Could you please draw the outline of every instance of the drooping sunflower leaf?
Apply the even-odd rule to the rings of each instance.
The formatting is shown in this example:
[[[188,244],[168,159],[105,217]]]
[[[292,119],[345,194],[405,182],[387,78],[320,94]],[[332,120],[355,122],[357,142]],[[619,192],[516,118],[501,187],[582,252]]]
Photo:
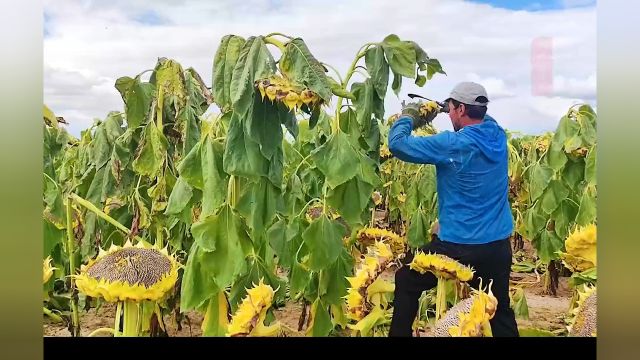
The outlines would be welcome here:
[[[253,101],[253,94],[255,93],[254,82],[259,79],[265,78],[276,72],[276,67],[274,59],[264,43],[263,37],[259,36],[257,37],[249,37],[243,45],[234,68],[231,80],[230,89],[230,98],[233,105],[234,114],[237,113],[240,117],[244,117]]]
[[[242,220],[233,210],[229,205],[224,205],[216,214],[210,215],[198,222],[192,225],[192,233],[196,243],[206,252],[211,261],[212,266],[206,269],[220,287],[226,287],[233,281],[234,277],[240,273],[244,264],[244,249],[249,247],[251,241],[247,233],[246,228]]]
[[[314,271],[319,271],[328,268],[337,258],[342,247],[342,237],[344,233],[344,227],[336,221],[328,219],[326,215],[322,215],[313,221],[309,226],[302,234],[305,244],[309,250],[309,268]]]
[[[262,155],[267,159],[271,159],[276,151],[282,151],[283,131],[281,125],[287,121],[291,114],[287,109],[281,106],[277,106],[277,103],[262,98],[257,93],[254,97],[254,101],[245,122],[245,132],[251,139],[258,143]]]
[[[381,44],[391,69],[394,73],[406,77],[413,78],[416,61],[416,52],[412,43],[407,41],[401,41],[397,35],[391,34],[385,38]]]
[[[248,226],[252,229],[254,233],[263,233],[266,228],[270,225],[276,213],[276,206],[277,198],[281,196],[279,189],[274,186],[267,178],[262,177],[255,183],[251,183],[249,186],[245,185],[244,192],[240,197],[236,206],[239,213],[244,216],[247,221]]]
[[[420,209],[415,211],[411,217],[410,222],[409,228],[407,234],[407,241],[409,246],[413,248],[417,248],[425,245],[429,243],[428,234],[428,230],[429,225],[427,221],[426,217],[423,211]]]
[[[155,177],[160,171],[167,155],[168,141],[160,129],[158,129],[154,121],[150,121],[146,126],[144,136],[140,143],[136,153],[137,154],[132,164],[134,171],[141,175],[145,175],[151,177]]]
[[[540,200],[543,211],[547,214],[550,214],[556,210],[562,200],[566,199],[569,194],[570,189],[566,187],[561,180],[551,180],[541,196]]]
[[[368,49],[365,54],[365,63],[372,80],[373,85],[377,94],[379,99],[384,99],[386,95],[389,78],[389,65],[386,60],[384,54],[384,50],[382,46],[377,45]]]
[[[181,283],[180,308],[184,311],[199,308],[219,290],[213,278],[206,269],[215,267],[215,264],[207,263],[213,260],[211,256],[199,246],[197,242],[194,242],[191,247],[185,268],[184,274]]]
[[[222,39],[214,58],[212,87],[214,100],[224,113],[230,108],[232,103],[230,90],[233,72],[241,51],[246,41],[242,37],[234,35],[225,35]]]
[[[332,94],[330,84],[323,67],[317,59],[312,55],[304,41],[299,38],[295,38],[287,43],[280,60],[280,69],[283,75],[299,83],[306,84],[308,88],[318,94],[325,102],[329,102]]]
[[[326,143],[312,153],[312,157],[319,170],[325,175],[327,183],[332,189],[352,178],[358,172],[358,162],[359,156],[349,141],[348,136],[341,132],[332,135]]]
[[[351,275],[354,263],[354,259],[343,246],[337,260],[327,269],[322,271],[321,279],[318,290],[320,298],[326,303],[335,305],[340,304],[344,301],[343,298],[346,294],[349,283],[346,279],[346,277]]]
[[[181,176],[173,188],[168,200],[168,203],[165,212],[166,215],[176,215],[182,212],[187,205],[191,199],[193,195],[193,188],[184,180]]]
[[[153,84],[146,82],[141,82],[139,75],[134,78],[126,77],[122,77],[116,80],[115,87],[119,92],[125,104],[127,126],[131,129],[137,128],[139,126],[146,123],[155,90],[155,86]]]

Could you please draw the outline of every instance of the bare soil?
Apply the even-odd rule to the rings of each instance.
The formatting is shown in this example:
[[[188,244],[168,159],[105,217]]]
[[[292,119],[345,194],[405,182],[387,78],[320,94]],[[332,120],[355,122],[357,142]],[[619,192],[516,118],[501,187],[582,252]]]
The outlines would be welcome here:
[[[520,286],[524,288],[526,299],[529,309],[529,320],[517,319],[518,328],[533,328],[547,330],[562,335],[566,328],[564,318],[568,311],[571,297],[571,290],[565,277],[560,278],[558,291],[556,296],[544,295],[544,283],[542,278],[538,279],[535,274],[512,273],[512,286]],[[87,336],[97,328],[114,328],[115,307],[111,304],[106,304],[97,310],[81,311],[81,336]],[[179,327],[173,316],[165,316],[164,322],[169,337],[178,337],[201,336],[202,332],[201,327],[203,316],[197,312],[187,312],[181,322]],[[305,325],[302,331],[298,331],[298,326],[303,306],[301,302],[296,303],[289,300],[284,306],[274,310],[274,315],[284,326],[284,334],[291,337],[304,336]],[[44,336],[62,337],[71,335],[65,324],[53,323],[45,316],[43,327]],[[379,275],[386,280],[394,282],[393,270],[389,270]],[[109,336],[107,333],[102,336]]]

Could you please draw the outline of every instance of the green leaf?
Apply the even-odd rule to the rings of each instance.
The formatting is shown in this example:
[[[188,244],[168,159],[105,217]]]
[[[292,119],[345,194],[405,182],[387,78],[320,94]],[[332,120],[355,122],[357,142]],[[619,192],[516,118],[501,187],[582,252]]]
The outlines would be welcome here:
[[[239,274],[243,267],[245,255],[243,249],[249,247],[251,242],[241,218],[233,211],[229,205],[224,205],[217,214],[207,216],[202,220],[192,225],[191,231],[195,241],[204,251],[206,251],[212,266],[207,269],[216,282],[221,287],[225,287],[232,283],[235,276]]]
[[[224,291],[219,291],[218,293],[210,298],[206,311],[202,326],[203,332],[202,336],[223,337],[226,335],[228,324],[227,301],[226,296]]]
[[[354,104],[356,108],[357,118],[364,134],[368,134],[373,123],[372,119],[372,115],[381,120],[384,115],[384,102],[378,97],[370,78],[363,83],[354,83],[352,86],[352,91],[356,97]]]
[[[309,268],[314,271],[320,271],[330,266],[337,258],[342,248],[342,237],[344,233],[344,228],[341,224],[334,220],[329,220],[325,214],[314,220],[302,234],[303,241],[309,250]]]
[[[431,80],[433,76],[437,73],[445,74],[446,76],[446,72],[442,69],[442,67],[440,63],[437,59],[430,59],[426,61],[427,73],[427,80]]]
[[[564,246],[564,240],[558,237],[554,231],[549,231],[545,229],[540,233],[540,240],[533,239],[533,243],[536,249],[538,256],[542,262],[547,263],[558,258],[557,252],[562,250]]]
[[[352,143],[357,143],[361,135],[360,131],[360,127],[357,120],[355,111],[350,108],[340,114],[339,122],[340,128],[344,133],[348,134]]]
[[[256,80],[268,77],[276,72],[276,67],[274,59],[265,44],[263,39],[260,35],[259,37],[249,37],[242,47],[237,61],[233,70],[230,89],[230,96],[234,112],[243,118],[253,101],[253,94],[255,93],[254,84]]]
[[[515,292],[512,301],[511,306],[517,318],[522,319],[529,320],[529,314],[528,307],[524,290],[522,288],[518,288]]]
[[[332,207],[336,209],[345,220],[352,225],[359,224],[363,224],[362,215],[365,210],[371,198],[371,194],[374,188],[371,184],[361,180],[359,175],[349,180],[328,191],[326,199],[328,204]]]
[[[566,199],[561,202],[559,207],[556,210],[551,216],[554,221],[554,229],[559,238],[564,239],[569,235],[570,228],[574,223],[578,211],[578,207],[569,199]]]
[[[579,159],[576,161],[569,161],[564,168],[561,177],[565,184],[567,184],[573,191],[577,191],[582,182],[584,178],[585,170],[585,162],[583,159]]]
[[[595,221],[597,213],[596,208],[596,192],[595,187],[588,186],[590,187],[586,187],[581,197],[580,202],[578,213],[576,217],[576,224],[582,226],[587,225]]]
[[[43,220],[43,240],[44,238],[43,247],[43,253],[44,257],[51,255],[52,251],[58,244],[62,244],[65,239],[66,231],[58,228],[53,224],[47,220]]]
[[[278,264],[283,267],[287,268],[291,266],[291,256],[290,243],[287,238],[286,234],[287,226],[285,219],[280,219],[273,224],[269,229],[266,234],[269,244],[274,251],[278,259]]]
[[[416,52],[412,43],[405,41],[401,41],[397,35],[391,34],[385,38],[381,44],[383,48],[392,71],[396,74],[406,77],[413,78],[416,61]]]
[[[397,96],[398,96],[401,88],[402,82],[402,76],[395,73],[394,74],[392,85],[392,89]]]
[[[537,237],[540,230],[544,228],[546,224],[546,219],[539,205],[537,205],[526,210],[524,214],[523,231],[522,235],[527,239],[532,240]]]
[[[346,279],[347,276],[351,276],[354,263],[354,259],[346,249],[342,247],[339,257],[330,268],[322,271],[321,280],[319,287],[319,294],[321,299],[326,303],[336,305],[341,304],[344,300],[343,298],[346,294],[349,283]]]
[[[415,84],[420,87],[424,86],[426,84],[427,78],[423,75],[417,75],[415,80]]]
[[[290,115],[289,111],[283,106],[278,106],[278,103],[269,101],[268,99],[261,99],[260,94],[255,94],[252,108],[249,111],[249,115],[246,120],[245,125],[246,134],[253,140],[258,143],[262,155],[267,159],[271,159],[276,151],[282,151],[283,130],[281,124],[285,123]]]
[[[324,337],[328,335],[333,328],[333,326],[328,305],[318,298],[312,305],[310,313],[312,317],[312,323],[311,327],[307,331],[307,335],[315,337]]]
[[[125,104],[127,125],[131,130],[143,124],[145,124],[150,110],[155,88],[153,84],[146,82],[140,82],[140,77],[138,76],[133,79],[129,77],[122,77],[116,80],[115,87],[119,92]]]
[[[384,50],[382,46],[377,45],[368,49],[365,54],[365,62],[367,70],[371,77],[376,92],[379,99],[384,99],[386,95],[389,78],[389,65],[384,56]]]
[[[176,126],[178,129],[182,136],[183,144],[181,151],[182,156],[186,154],[197,144],[200,139],[200,121],[199,117],[202,113],[199,107],[203,97],[198,84],[197,84],[192,76],[187,73],[186,78],[187,89],[189,95],[185,107],[180,110],[177,116],[177,122]]]
[[[427,238],[428,234],[428,224],[424,213],[421,209],[414,212],[411,218],[410,223],[407,234],[407,241],[409,246],[413,248],[417,248],[426,245],[431,241]]]
[[[332,189],[354,177],[358,170],[358,162],[359,156],[350,143],[347,135],[341,132],[337,132],[324,144],[312,152],[312,157],[318,169],[325,175],[327,183]]]
[[[583,145],[583,142],[579,135],[575,135],[570,137],[564,142],[564,149],[566,153],[570,153],[575,150],[579,148]]]
[[[176,215],[182,212],[187,205],[191,199],[193,195],[193,190],[191,186],[180,176],[176,184],[173,188],[171,193],[169,197],[167,207],[165,211],[165,215]]]
[[[214,58],[213,69],[212,88],[214,100],[224,113],[230,108],[232,103],[230,91],[233,72],[241,51],[246,41],[242,37],[234,35],[225,35],[222,39]]]
[[[225,144],[225,149],[223,161],[224,171],[229,174],[254,179],[260,176],[267,176],[269,171],[269,164],[262,154],[258,143],[245,135],[240,118],[234,112],[228,132]]]
[[[563,184],[561,180],[551,180],[548,185],[541,197],[541,205],[543,210],[546,214],[550,214],[556,210],[562,200],[566,198],[569,194],[569,189]]]
[[[263,177],[257,183],[253,183],[248,186],[245,186],[244,191],[237,203],[236,207],[239,213],[247,219],[248,226],[256,233],[263,233],[266,228],[270,225],[276,213],[276,206],[277,198],[281,196],[279,189],[274,186],[268,179]]]
[[[317,59],[312,55],[304,41],[299,38],[295,38],[287,43],[280,60],[280,69],[283,75],[299,83],[307,85],[309,89],[313,91],[326,102],[330,102],[331,98],[331,88],[323,67]]]
[[[132,164],[134,171],[141,175],[145,175],[151,177],[158,175],[161,170],[167,154],[168,142],[166,138],[156,126],[155,122],[151,121],[146,126],[144,138],[143,137],[136,152],[137,155]]]
[[[177,168],[181,178],[191,186],[202,191],[204,188],[204,183],[201,166],[202,162],[201,153],[201,143],[197,143],[186,155],[179,164]]]
[[[596,144],[588,151],[585,161],[585,166],[584,179],[589,185],[593,186],[597,185],[596,169],[597,167],[597,155]]]
[[[228,177],[223,168],[223,156],[224,148],[222,143],[214,140],[211,136],[207,136],[200,149],[201,153],[201,162],[200,166],[203,178],[202,212],[201,216],[206,216],[213,213],[224,201],[226,197],[226,188]]]
[[[195,241],[191,247],[185,268],[181,283],[180,302],[180,307],[183,312],[201,307],[204,303],[218,292],[218,287],[212,277],[208,272],[207,269],[215,266],[215,264],[206,264],[212,260],[211,254],[202,250]]]
[[[540,196],[541,196],[551,180],[553,174],[553,170],[547,166],[536,163],[531,166],[529,170],[530,176],[530,191],[531,201],[535,201]]]
[[[179,108],[183,108],[187,94],[184,83],[184,72],[181,65],[177,62],[173,60],[165,58],[160,58],[150,78],[150,83],[154,85],[157,92],[157,94],[164,93],[164,103],[159,105],[163,108],[168,104],[174,103]]]

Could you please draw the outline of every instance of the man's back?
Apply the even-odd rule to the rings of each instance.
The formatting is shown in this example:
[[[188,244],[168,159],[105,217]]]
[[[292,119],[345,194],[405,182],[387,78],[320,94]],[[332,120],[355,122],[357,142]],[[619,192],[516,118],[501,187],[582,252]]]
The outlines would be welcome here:
[[[465,127],[456,133],[448,132],[450,145],[447,160],[436,164],[439,208],[440,238],[446,241],[474,244],[485,243],[506,238],[513,232],[513,221],[508,198],[508,157],[505,131],[490,116],[486,116],[482,123]]]
[[[436,165],[440,232],[439,237],[443,240],[457,243],[476,244],[485,243],[506,238],[511,235],[513,228],[513,220],[508,199],[508,155],[505,131],[489,116],[485,116],[483,121],[477,124],[466,126],[457,132],[445,131],[429,137],[411,137],[411,120],[402,116],[392,127],[389,134],[389,148],[393,154],[403,161]]]

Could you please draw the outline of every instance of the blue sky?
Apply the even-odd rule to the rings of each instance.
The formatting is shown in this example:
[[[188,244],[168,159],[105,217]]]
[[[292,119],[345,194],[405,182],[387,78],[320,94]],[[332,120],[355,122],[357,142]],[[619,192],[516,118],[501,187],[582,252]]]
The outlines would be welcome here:
[[[566,1],[558,0],[547,1],[517,0],[472,0],[472,2],[483,3],[491,5],[495,7],[503,8],[513,10],[540,11],[549,10],[554,10],[579,7],[592,6],[596,4],[596,0],[570,0]]]

